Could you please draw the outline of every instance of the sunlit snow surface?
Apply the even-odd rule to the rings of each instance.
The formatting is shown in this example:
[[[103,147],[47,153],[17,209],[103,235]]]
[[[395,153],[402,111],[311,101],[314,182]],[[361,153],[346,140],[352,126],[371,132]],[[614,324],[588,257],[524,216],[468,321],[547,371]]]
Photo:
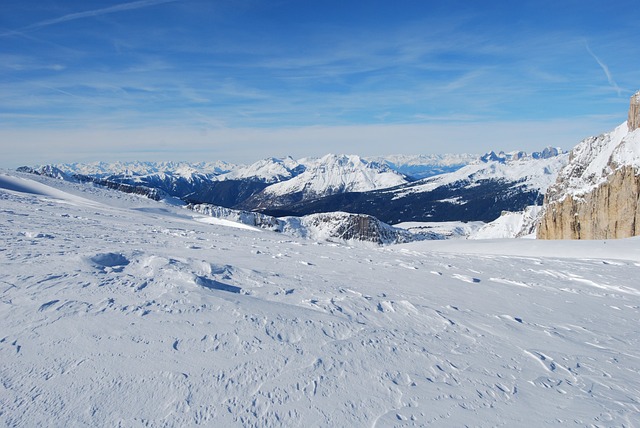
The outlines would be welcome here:
[[[434,241],[380,248],[292,239],[280,234],[198,222],[192,212],[137,197],[35,177],[41,183],[0,173],[0,425],[17,426],[420,426],[639,426],[640,418],[640,241],[545,242],[532,240]]]

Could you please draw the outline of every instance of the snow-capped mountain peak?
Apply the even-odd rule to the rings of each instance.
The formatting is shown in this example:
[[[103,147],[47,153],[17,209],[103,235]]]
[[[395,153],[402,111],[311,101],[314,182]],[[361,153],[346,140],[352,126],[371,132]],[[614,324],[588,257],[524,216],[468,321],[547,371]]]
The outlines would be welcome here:
[[[260,160],[248,166],[241,166],[226,174],[218,178],[222,180],[233,179],[237,180],[242,179],[250,179],[262,181],[266,183],[275,183],[281,181],[290,179],[303,171],[306,167],[290,157],[282,158],[277,158],[271,157]]]
[[[401,174],[393,170],[385,164],[368,161],[356,155],[342,155],[328,154],[314,162],[310,162],[305,171],[293,179],[270,186],[265,189],[264,193],[271,196],[277,196],[301,192],[306,197],[314,197],[328,195],[341,192],[359,192],[390,187],[406,183],[406,178]]]

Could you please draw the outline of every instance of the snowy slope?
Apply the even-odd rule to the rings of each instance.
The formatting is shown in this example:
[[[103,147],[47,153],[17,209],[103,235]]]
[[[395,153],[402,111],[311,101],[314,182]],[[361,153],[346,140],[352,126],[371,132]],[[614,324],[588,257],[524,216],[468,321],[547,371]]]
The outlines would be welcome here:
[[[261,160],[247,166],[239,166],[227,173],[217,178],[220,180],[239,180],[243,179],[258,180],[267,183],[276,183],[284,180],[288,180],[296,176],[305,169],[305,165],[289,157],[281,159],[275,158],[269,158]]]
[[[476,231],[470,234],[469,239],[491,239],[508,238],[535,237],[536,226],[539,221],[542,210],[542,206],[528,206],[525,210],[517,212],[505,212],[497,219],[485,225]]]
[[[587,193],[606,181],[613,171],[612,167],[632,166],[640,170],[640,129],[629,133],[626,121],[609,133],[588,138],[579,143],[571,152],[571,162],[560,172],[558,182],[554,187],[554,193],[579,196]]]
[[[638,426],[640,422],[640,338],[637,327],[640,316],[640,288],[635,279],[640,262],[639,240],[599,241],[464,240],[432,241],[375,249],[284,238],[281,234],[198,222],[189,211],[130,195],[39,177],[17,177],[12,173],[0,177],[0,426],[249,426],[479,426]]]
[[[356,155],[337,155],[329,154],[313,162],[310,162],[304,172],[290,180],[277,183],[266,188],[264,192],[266,197],[274,197],[298,193],[302,193],[305,197],[315,197],[345,192],[360,192],[391,187],[408,182],[403,176],[385,165],[367,161]]]
[[[411,185],[405,190],[399,190],[396,197],[403,197],[411,193],[418,193],[431,191],[437,188],[461,182],[469,182],[470,187],[480,180],[502,180],[512,182],[527,189],[532,189],[544,192],[549,186],[555,182],[558,172],[568,163],[568,154],[560,154],[547,158],[534,158],[529,156],[517,159],[503,158],[493,158],[488,156],[486,161],[478,160],[461,168],[454,172],[424,179]]]

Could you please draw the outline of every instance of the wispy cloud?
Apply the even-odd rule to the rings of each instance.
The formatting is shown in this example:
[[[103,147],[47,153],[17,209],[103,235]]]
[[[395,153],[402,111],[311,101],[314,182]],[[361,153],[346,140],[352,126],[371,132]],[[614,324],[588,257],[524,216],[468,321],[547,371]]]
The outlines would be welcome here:
[[[617,93],[620,96],[622,91],[614,79],[607,65],[598,58],[594,53],[585,41],[585,45],[588,52],[595,60],[602,69],[605,74],[610,85]]]
[[[96,9],[82,12],[78,12],[64,15],[56,18],[40,21],[22,28],[19,30],[8,31],[0,34],[0,36],[19,35],[26,31],[49,26],[75,20],[104,15],[119,12],[143,8],[176,1],[179,0],[139,0],[131,2],[124,3],[104,8]]]

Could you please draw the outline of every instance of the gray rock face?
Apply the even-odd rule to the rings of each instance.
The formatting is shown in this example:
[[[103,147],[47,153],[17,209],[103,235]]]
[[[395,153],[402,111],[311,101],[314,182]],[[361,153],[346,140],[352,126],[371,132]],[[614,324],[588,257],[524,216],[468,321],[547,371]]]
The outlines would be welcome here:
[[[623,238],[640,235],[640,177],[633,166],[624,166],[608,176],[606,181],[588,193],[578,198],[568,197],[548,204],[538,229],[538,239],[612,239]]]
[[[630,132],[640,127],[640,90],[631,97],[628,118],[628,126]]]

